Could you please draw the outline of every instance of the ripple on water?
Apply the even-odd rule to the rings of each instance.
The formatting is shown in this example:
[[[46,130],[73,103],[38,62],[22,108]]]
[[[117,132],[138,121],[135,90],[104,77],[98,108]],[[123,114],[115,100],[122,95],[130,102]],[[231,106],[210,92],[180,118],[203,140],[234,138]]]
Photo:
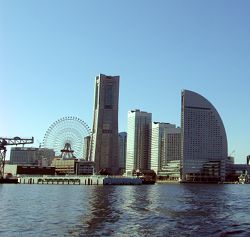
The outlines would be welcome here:
[[[250,210],[250,190],[247,185],[176,185],[162,185],[136,186],[89,186],[45,185],[4,185],[0,187],[1,200],[0,211],[1,215],[0,230],[0,236],[108,236],[183,236],[250,236],[249,214]]]

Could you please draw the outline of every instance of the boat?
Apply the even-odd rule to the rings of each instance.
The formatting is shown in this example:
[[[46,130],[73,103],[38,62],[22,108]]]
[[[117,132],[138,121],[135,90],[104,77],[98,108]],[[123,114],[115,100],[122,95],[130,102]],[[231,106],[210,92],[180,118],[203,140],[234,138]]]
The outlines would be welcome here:
[[[142,184],[155,184],[156,182],[156,175],[154,171],[150,170],[145,170],[143,171],[139,173],[139,172],[137,173],[138,177],[142,180]]]
[[[150,178],[150,180],[148,179],[142,178],[142,184],[155,184],[156,181],[155,180],[151,180]]]

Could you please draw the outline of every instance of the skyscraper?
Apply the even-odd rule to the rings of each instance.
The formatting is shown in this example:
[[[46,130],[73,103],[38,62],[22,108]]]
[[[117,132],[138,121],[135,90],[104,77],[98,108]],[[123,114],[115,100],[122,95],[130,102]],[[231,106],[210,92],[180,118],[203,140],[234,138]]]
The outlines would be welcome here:
[[[126,162],[126,158],[127,142],[127,133],[125,132],[120,132],[119,135],[119,168],[121,172],[119,173],[123,174],[125,172]]]
[[[181,145],[180,147],[181,141],[181,130],[180,128],[176,128],[176,125],[168,123],[164,123],[154,122],[152,124],[152,128],[151,151],[151,169],[155,171],[155,173],[158,173],[162,168],[164,166],[170,161],[179,160],[180,162]]]
[[[181,171],[181,175],[182,181],[196,182],[203,181],[205,182],[210,181],[223,181],[225,178],[225,164],[227,157],[227,139],[225,129],[222,121],[218,113],[212,104],[206,99],[200,95],[194,92],[183,89],[182,94],[181,119],[182,137]]]
[[[181,155],[181,128],[174,125],[174,127],[170,127],[166,129],[165,130],[165,136],[164,138],[166,146],[166,156],[165,165],[172,161],[179,161],[180,163]]]
[[[95,171],[98,172],[102,170],[105,170],[112,174],[119,174],[118,158],[119,154],[118,145],[118,113],[119,91],[119,76],[108,76],[101,74],[96,77],[95,86],[95,91],[94,114],[93,125],[91,141],[91,149],[90,154],[91,158],[95,163]]]
[[[83,159],[87,161],[89,160],[90,142],[91,144],[91,136],[88,136],[84,137],[84,142],[83,155]]]
[[[152,114],[138,110],[133,110],[128,112],[128,120],[127,143],[127,148],[126,171],[126,175],[132,175],[134,171],[139,170],[146,170],[150,169],[151,137],[152,118]]]

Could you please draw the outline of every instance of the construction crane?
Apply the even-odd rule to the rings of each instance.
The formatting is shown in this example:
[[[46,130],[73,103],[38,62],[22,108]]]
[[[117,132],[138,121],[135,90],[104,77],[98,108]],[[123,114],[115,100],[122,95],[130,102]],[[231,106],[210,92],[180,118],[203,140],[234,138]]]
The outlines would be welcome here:
[[[18,137],[10,138],[0,137],[0,179],[4,179],[4,174],[5,158],[7,150],[6,146],[11,145],[19,145],[30,144],[34,143],[34,137],[30,138],[22,138]]]

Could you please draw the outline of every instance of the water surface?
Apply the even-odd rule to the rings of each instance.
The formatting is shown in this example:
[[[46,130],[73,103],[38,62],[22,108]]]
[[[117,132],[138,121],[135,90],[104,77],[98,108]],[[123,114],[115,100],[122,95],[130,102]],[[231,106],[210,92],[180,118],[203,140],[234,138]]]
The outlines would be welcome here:
[[[0,236],[85,236],[161,236],[250,236],[250,185],[234,185],[168,184],[144,185],[140,186],[94,186],[72,185],[14,185],[2,184],[0,188]]]

